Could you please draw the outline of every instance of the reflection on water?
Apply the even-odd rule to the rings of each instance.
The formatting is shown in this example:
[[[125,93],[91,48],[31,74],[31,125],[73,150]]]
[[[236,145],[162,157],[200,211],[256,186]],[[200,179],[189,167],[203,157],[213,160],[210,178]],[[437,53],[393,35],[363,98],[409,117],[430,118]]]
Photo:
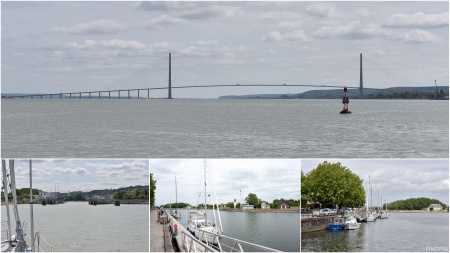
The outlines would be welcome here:
[[[301,250],[306,252],[311,251],[344,251],[342,252],[354,251],[426,251],[426,247],[445,247],[449,248],[449,217],[448,213],[391,213],[390,218],[367,223],[361,223],[360,229],[347,231],[335,231],[323,230],[314,232],[304,233],[301,236]]]

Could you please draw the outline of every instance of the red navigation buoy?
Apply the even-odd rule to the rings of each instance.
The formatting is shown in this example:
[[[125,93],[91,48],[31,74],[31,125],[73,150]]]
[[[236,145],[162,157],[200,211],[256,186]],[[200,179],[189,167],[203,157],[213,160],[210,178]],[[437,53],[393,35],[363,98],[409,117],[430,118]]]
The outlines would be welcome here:
[[[349,98],[347,94],[347,88],[348,87],[344,86],[344,94],[342,100],[343,106],[344,104],[343,110],[339,113],[342,114],[347,114],[352,112],[348,110]]]

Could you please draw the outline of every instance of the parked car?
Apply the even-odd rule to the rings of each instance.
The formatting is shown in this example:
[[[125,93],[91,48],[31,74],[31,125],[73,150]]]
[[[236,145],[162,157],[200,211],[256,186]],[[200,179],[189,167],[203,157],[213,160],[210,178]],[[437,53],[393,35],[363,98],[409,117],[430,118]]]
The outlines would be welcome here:
[[[313,210],[312,216],[315,217],[315,216],[318,217],[320,216],[320,211],[319,210],[315,210],[314,212]]]
[[[323,209],[324,215],[324,216],[328,216],[332,214],[331,213],[330,209],[326,208]]]
[[[327,215],[325,211],[323,210],[325,209],[320,209],[319,212],[319,217],[323,217]]]

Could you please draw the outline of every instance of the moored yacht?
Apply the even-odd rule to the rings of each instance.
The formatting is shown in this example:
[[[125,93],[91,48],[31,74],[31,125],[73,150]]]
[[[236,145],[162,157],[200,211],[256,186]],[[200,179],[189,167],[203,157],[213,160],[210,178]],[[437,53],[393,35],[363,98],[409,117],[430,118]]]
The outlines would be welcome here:
[[[360,225],[360,223],[357,223],[357,221],[355,217],[348,217],[347,219],[346,217],[345,224],[345,228],[346,230],[350,230],[359,229]]]
[[[207,181],[207,168],[210,175],[212,172],[211,168],[209,168],[206,159],[203,164],[204,176],[204,192],[199,195],[204,194],[204,209],[196,211],[189,211],[189,222],[188,229],[196,238],[209,244],[218,244],[222,234],[223,230],[221,224],[220,213],[217,207],[217,198],[215,194],[213,185],[212,174],[209,178],[210,180],[208,183]],[[207,219],[207,214],[206,210],[207,204],[207,196],[211,197],[213,200],[212,211],[214,219],[214,222]],[[207,195],[207,183],[211,185],[211,192]],[[219,223],[216,222],[218,218]]]

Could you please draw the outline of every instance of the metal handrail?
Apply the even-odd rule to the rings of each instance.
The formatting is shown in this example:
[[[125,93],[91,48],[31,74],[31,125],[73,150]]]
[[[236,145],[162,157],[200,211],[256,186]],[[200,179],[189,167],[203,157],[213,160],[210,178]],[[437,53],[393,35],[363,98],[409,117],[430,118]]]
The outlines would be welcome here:
[[[252,243],[241,240],[226,236],[222,235],[220,235],[220,238],[224,238],[233,241],[234,243],[232,247],[225,244],[219,241],[219,247],[223,246],[229,248],[233,253],[235,250],[239,252],[244,252],[242,248],[241,244],[244,245],[252,247],[262,251],[273,252],[281,252],[281,251],[271,248]],[[218,235],[211,232],[205,231],[201,231],[204,233],[215,235]],[[240,247],[239,248],[239,250],[236,249],[236,246]],[[222,248],[221,251],[223,251]]]
[[[189,233],[182,231],[182,235],[181,233],[182,238],[182,242],[183,246],[187,251],[188,252],[198,252],[196,251],[203,252],[219,252],[207,244],[205,244],[199,240]],[[200,250],[202,249],[197,246],[201,246],[203,249],[203,251]]]

